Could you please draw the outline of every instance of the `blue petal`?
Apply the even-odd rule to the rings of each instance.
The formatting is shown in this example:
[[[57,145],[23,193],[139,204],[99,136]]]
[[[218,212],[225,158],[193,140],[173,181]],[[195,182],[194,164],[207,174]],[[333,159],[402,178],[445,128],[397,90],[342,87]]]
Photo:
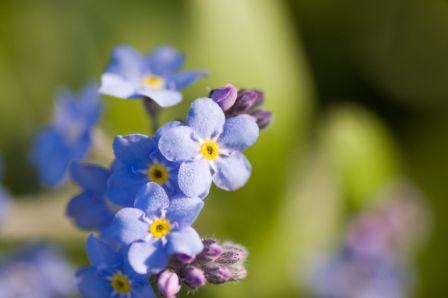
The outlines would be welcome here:
[[[216,159],[216,164],[217,172],[214,174],[213,179],[215,185],[222,189],[232,191],[237,189],[243,186],[248,180],[250,176],[251,172],[251,166],[249,162],[245,156],[237,151],[233,151],[229,156]]]
[[[151,89],[145,85],[141,85],[136,89],[135,93],[142,96],[148,97],[155,101],[159,106],[164,107],[169,107],[177,104],[182,101],[182,94],[176,91],[164,89]]]
[[[107,95],[125,99],[130,99],[139,98],[136,95],[136,91],[140,85],[140,83],[138,80],[132,81],[123,78],[115,74],[106,73],[101,76],[101,85],[98,92],[104,95]]]
[[[255,143],[258,137],[259,133],[259,129],[256,121],[248,116],[237,116],[227,120],[224,126],[224,130],[219,138],[218,142],[224,145],[224,147],[239,151],[243,151],[244,150]]]
[[[113,148],[115,155],[119,161],[127,165],[132,166],[139,169],[145,168],[150,161],[150,153],[157,148],[151,138],[141,134],[132,134],[124,136],[116,136],[113,143]]]
[[[158,146],[158,142],[161,136],[168,130],[174,127],[176,127],[182,125],[182,122],[178,121],[171,121],[166,123],[159,128],[157,130],[153,137],[153,141],[155,142],[156,146]]]
[[[148,217],[156,216],[160,216],[160,211],[169,207],[169,199],[165,191],[159,184],[152,182],[148,182],[139,192],[136,197],[135,204],[134,202],[134,207],[139,209],[146,213]]]
[[[102,110],[102,106],[100,98],[98,92],[98,86],[94,83],[89,83],[82,89],[79,95],[79,99],[77,101],[78,110],[80,111],[80,115],[84,120],[87,126],[91,126],[95,124],[101,116]]]
[[[167,238],[168,241],[167,246],[169,254],[184,254],[188,256],[193,257],[202,252],[203,248],[203,244],[199,236],[195,230],[191,227],[187,227],[179,231],[175,231],[170,233]]]
[[[208,193],[211,186],[212,176],[210,166],[208,162],[202,159],[194,161],[182,163],[179,169],[178,179],[179,187],[184,194],[189,197],[197,197],[204,198]]]
[[[143,220],[144,218],[144,214],[141,210],[134,208],[123,208],[117,212],[112,223],[105,233],[105,239],[112,239],[121,243],[127,245],[137,240],[144,239],[148,234],[149,228],[149,224]]]
[[[208,73],[201,71],[184,71],[186,72],[182,72],[175,75],[171,78],[170,79],[168,83],[169,87],[175,90],[178,90],[183,89],[189,86],[202,77],[206,77]]]
[[[130,207],[134,205],[135,199],[138,192],[145,184],[148,180],[146,176],[140,173],[132,171],[132,168],[119,164],[121,165],[116,166],[110,177],[108,181],[108,194],[110,201],[116,204],[123,206]]]
[[[31,157],[34,164],[38,172],[41,182],[49,186],[56,186],[62,182],[65,178],[70,160],[72,155],[64,140],[63,136],[52,128],[50,128],[43,131],[37,136],[33,147],[33,151]]]
[[[182,229],[191,225],[195,221],[203,207],[205,202],[199,198],[177,198],[175,199],[171,199],[170,205],[167,212],[167,217],[171,222],[175,222],[179,225],[179,229]]]
[[[109,282],[99,276],[96,271],[93,267],[82,267],[76,274],[76,283],[80,292],[83,297],[88,298],[111,297],[112,293],[112,288]]]
[[[200,154],[199,153],[200,147],[199,143],[192,138],[193,133],[191,128],[186,126],[178,126],[165,130],[160,138],[158,145],[160,152],[164,155],[166,159],[176,162],[187,160],[191,160]]]
[[[157,297],[154,292],[150,284],[146,284],[146,285],[135,287],[132,292],[132,298],[155,298]]]
[[[123,46],[118,46],[113,49],[110,61],[106,68],[105,73],[109,73],[118,75],[128,80],[134,80],[139,79],[142,73],[143,67],[143,58],[140,53],[131,47],[122,45]]]
[[[212,99],[208,98],[199,98],[194,101],[190,108],[187,118],[187,123],[193,130],[198,137],[205,139],[209,139],[218,136],[222,133],[225,121],[225,117],[224,113],[217,103],[215,103]]]
[[[129,263],[131,266],[137,273],[144,274],[149,272],[153,274],[157,274],[167,266],[169,260],[169,256],[165,248],[160,240],[147,242],[141,241],[132,243],[129,249],[128,256]]]
[[[162,47],[155,48],[148,56],[145,61],[149,67],[149,69],[152,74],[159,75],[163,76],[172,74],[178,71],[182,67],[185,58],[183,54],[178,51],[174,48],[169,46],[160,46]]]
[[[91,264],[99,270],[112,270],[121,264],[121,260],[122,258],[121,254],[115,251],[113,247],[102,240],[97,238],[92,234],[90,234],[87,240],[86,245],[86,250],[88,258]]]
[[[91,193],[84,192],[79,195],[75,197],[68,203],[66,211],[67,216],[71,219],[76,226],[82,229],[90,230],[92,229],[99,230],[103,228],[112,222],[114,214],[105,203],[103,198]]]
[[[74,182],[79,185],[83,189],[96,194],[105,194],[107,190],[107,181],[109,177],[110,172],[106,169],[98,165],[78,162],[73,162],[70,166],[70,175]]]

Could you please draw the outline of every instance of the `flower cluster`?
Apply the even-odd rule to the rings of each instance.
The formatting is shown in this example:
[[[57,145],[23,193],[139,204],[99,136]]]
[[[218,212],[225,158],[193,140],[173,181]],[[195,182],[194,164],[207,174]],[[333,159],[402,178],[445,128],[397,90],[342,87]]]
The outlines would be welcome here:
[[[4,260],[0,262],[0,298],[35,297],[42,298],[49,297],[70,297],[74,295],[76,290],[73,280],[74,269],[60,253],[59,251],[52,247],[40,244],[33,244],[25,247],[11,254],[3,255]]]
[[[412,288],[413,277],[411,264],[409,260],[410,249],[420,243],[424,234],[427,224],[426,211],[416,190],[407,186],[401,185],[383,200],[381,205],[360,215],[349,225],[344,244],[334,252],[321,258],[315,265],[311,279],[311,290],[319,297],[345,297],[349,298],[368,297],[383,297],[387,298],[408,297]]]
[[[211,239],[202,239],[192,226],[204,206],[204,199],[208,196],[212,183],[223,190],[234,191],[246,184],[251,174],[251,166],[243,152],[257,141],[260,129],[265,127],[270,123],[271,113],[260,109],[264,97],[261,92],[253,90],[236,90],[232,85],[211,91],[210,97],[199,98],[193,101],[184,121],[171,121],[158,128],[151,137],[141,134],[119,135],[114,138],[112,146],[115,158],[108,168],[91,163],[80,162],[81,155],[64,155],[58,174],[69,170],[72,180],[82,189],[68,204],[66,214],[77,227],[97,233],[89,236],[86,246],[88,258],[91,265],[78,271],[76,281],[81,294],[86,297],[155,297],[153,287],[157,283],[160,293],[166,297],[174,297],[183,285],[195,290],[207,282],[217,284],[243,279],[247,274],[244,263],[248,253],[244,247],[228,242],[221,244]],[[182,98],[179,91],[206,74],[201,71],[179,72],[185,57],[172,47],[159,47],[145,57],[129,47],[120,46],[113,51],[111,60],[102,77],[99,93],[127,99],[141,98],[147,107],[148,101],[159,108],[177,104]],[[78,118],[82,123],[76,133],[63,133],[62,138],[77,139],[90,131],[94,121],[83,112],[83,118]],[[60,155],[64,151],[38,137],[36,161],[43,162],[45,153],[56,151]],[[71,151],[79,152],[78,144],[72,143]],[[64,127],[72,127],[72,116]],[[154,111],[148,110],[149,118],[155,117]],[[47,174],[54,183],[55,173]]]

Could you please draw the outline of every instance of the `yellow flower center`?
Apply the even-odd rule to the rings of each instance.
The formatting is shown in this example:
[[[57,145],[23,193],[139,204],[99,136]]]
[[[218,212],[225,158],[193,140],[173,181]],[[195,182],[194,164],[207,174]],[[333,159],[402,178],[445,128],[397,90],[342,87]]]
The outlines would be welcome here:
[[[162,218],[158,218],[151,223],[149,231],[152,235],[152,236],[156,238],[160,238],[164,237],[170,233],[171,227],[170,221],[166,219]]]
[[[169,176],[168,170],[163,165],[159,164],[154,164],[149,168],[148,173],[148,177],[150,181],[157,183],[161,185],[165,183],[168,180]]]
[[[131,284],[127,277],[124,275],[120,273],[117,273],[112,277],[111,282],[112,287],[117,293],[122,294],[127,294],[131,292]]]
[[[216,143],[215,141],[209,140],[207,141],[205,141],[201,146],[200,152],[205,159],[212,160],[216,158],[219,154],[219,147]]]
[[[163,88],[165,84],[165,81],[162,77],[151,75],[147,76],[146,75],[143,79],[143,83],[152,89],[159,89]]]

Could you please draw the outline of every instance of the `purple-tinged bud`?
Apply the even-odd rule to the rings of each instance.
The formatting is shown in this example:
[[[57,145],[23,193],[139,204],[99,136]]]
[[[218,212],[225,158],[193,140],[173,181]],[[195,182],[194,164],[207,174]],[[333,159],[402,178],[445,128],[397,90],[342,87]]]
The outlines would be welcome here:
[[[202,252],[198,255],[198,259],[209,261],[213,261],[221,255],[224,251],[223,247],[216,242],[215,240],[211,239],[205,239],[207,240],[203,240],[204,248]]]
[[[206,266],[203,268],[207,281],[214,284],[221,284],[226,282],[232,279],[232,272],[227,268],[223,266],[219,266],[213,265],[215,266]]]
[[[233,114],[239,114],[249,112],[255,105],[258,101],[259,96],[259,92],[254,90],[243,90],[245,89],[238,91],[238,96],[230,112]]]
[[[236,281],[244,279],[247,277],[247,272],[246,268],[243,267],[245,266],[233,266],[229,268],[232,274],[232,278],[231,279],[232,281]]]
[[[234,105],[237,98],[237,90],[233,85],[229,84],[228,83],[225,87],[214,89],[210,92],[209,97],[213,99],[222,109],[225,112],[231,108]]]
[[[184,264],[191,264],[195,259],[195,257],[192,257],[185,254],[176,254],[175,256],[176,260]]]
[[[174,272],[170,270],[165,270],[158,276],[157,283],[158,288],[162,296],[166,298],[175,298],[177,293],[180,291],[181,287],[178,275]]]
[[[251,113],[251,117],[252,115],[256,120],[257,124],[261,130],[267,127],[270,123],[272,119],[272,113],[268,111],[260,110],[256,110]]]
[[[222,264],[225,265],[229,265],[238,263],[242,262],[246,259],[248,254],[245,248],[233,244],[229,244],[224,246],[224,252],[216,259],[216,263]]]
[[[193,289],[196,289],[200,287],[205,285],[207,280],[206,279],[204,272],[200,269],[196,267],[192,266],[189,266],[181,269],[180,275],[182,279],[183,283],[184,283],[189,287]]]

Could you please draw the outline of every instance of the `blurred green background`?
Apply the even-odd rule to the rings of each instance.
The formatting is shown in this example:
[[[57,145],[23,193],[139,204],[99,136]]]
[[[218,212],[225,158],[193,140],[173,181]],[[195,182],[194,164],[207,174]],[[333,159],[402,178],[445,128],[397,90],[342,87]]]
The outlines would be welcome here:
[[[75,231],[64,217],[63,208],[69,197],[67,191],[51,194],[39,187],[27,161],[29,144],[37,129],[49,120],[56,89],[63,85],[78,89],[88,80],[98,80],[114,46],[126,43],[144,52],[159,44],[170,44],[187,53],[187,68],[208,70],[210,76],[186,90],[183,104],[163,111],[162,119],[166,121],[183,115],[194,98],[206,95],[210,89],[231,83],[240,88],[259,88],[265,90],[267,107],[274,112],[274,121],[247,154],[253,166],[253,174],[247,186],[232,194],[214,188],[196,225],[201,234],[235,241],[248,247],[250,254],[248,262],[249,276],[244,282],[217,287],[209,286],[196,293],[196,297],[305,297],[298,274],[310,253],[340,237],[348,218],[367,205],[384,185],[400,177],[409,177],[426,193],[434,218],[432,234],[418,258],[420,275],[415,297],[445,297],[448,290],[445,273],[448,262],[448,200],[448,137],[448,2],[440,0],[215,0],[175,1],[1,0],[0,8],[0,149],[7,166],[6,185],[17,198],[19,205],[2,241],[8,244],[43,237],[62,245],[78,264],[85,264],[83,234]],[[108,136],[136,132],[148,133],[149,124],[140,103],[105,98],[105,116],[101,124]]]

